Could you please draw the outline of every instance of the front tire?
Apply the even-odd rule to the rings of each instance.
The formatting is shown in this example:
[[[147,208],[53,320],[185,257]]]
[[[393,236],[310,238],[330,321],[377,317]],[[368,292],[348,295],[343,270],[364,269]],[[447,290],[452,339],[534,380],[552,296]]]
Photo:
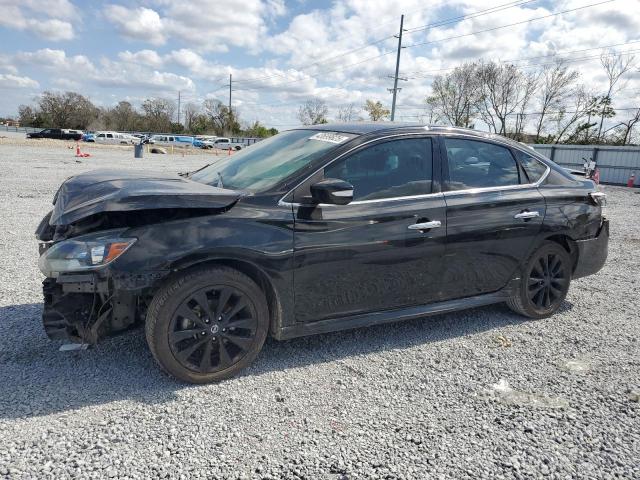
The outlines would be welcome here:
[[[570,284],[572,269],[571,257],[565,249],[555,242],[547,241],[530,256],[525,265],[517,294],[508,300],[507,304],[512,311],[527,317],[537,319],[548,317],[556,312],[566,297]]]
[[[252,363],[262,348],[268,332],[269,316],[265,295],[255,282],[242,273],[227,267],[213,267],[193,270],[181,274],[159,290],[154,297],[149,307],[146,322],[146,337],[151,353],[163,370],[180,380],[191,383],[209,383],[229,378]]]

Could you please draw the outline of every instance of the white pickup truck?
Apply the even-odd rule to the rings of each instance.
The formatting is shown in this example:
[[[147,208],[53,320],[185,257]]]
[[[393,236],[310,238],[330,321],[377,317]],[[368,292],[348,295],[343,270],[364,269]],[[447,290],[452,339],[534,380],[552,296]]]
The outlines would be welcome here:
[[[215,139],[213,144],[215,148],[226,150],[240,150],[246,146],[245,144],[237,142],[233,142],[228,138],[223,137],[219,137]]]

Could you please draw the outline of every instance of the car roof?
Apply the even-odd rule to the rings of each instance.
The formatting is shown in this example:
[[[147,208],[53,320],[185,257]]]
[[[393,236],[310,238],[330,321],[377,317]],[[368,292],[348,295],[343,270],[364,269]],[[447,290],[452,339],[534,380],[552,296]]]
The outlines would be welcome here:
[[[350,123],[331,123],[296,127],[296,129],[301,129],[327,131],[349,133],[358,135],[362,135],[377,132],[391,132],[414,131],[417,129],[424,129],[428,131],[440,132],[457,133],[489,138],[494,136],[493,134],[460,127],[430,125],[413,122],[354,122]]]

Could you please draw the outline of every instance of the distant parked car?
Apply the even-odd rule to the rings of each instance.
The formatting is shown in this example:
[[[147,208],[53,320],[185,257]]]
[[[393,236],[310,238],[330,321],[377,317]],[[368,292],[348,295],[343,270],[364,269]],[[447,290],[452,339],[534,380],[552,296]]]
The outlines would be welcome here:
[[[207,149],[214,148],[215,144],[215,140],[219,137],[215,136],[197,136],[194,140],[193,145],[196,147]]]
[[[59,129],[54,128],[50,128],[39,131],[41,132],[28,133],[26,138],[40,139],[44,138],[51,139],[72,140],[77,141],[82,138],[83,132],[79,130]]]
[[[82,135],[82,141],[89,142],[95,142],[95,138],[96,134],[92,132],[90,133],[86,133]]]
[[[98,143],[110,144],[114,144],[129,145],[139,143],[139,139],[130,134],[122,133],[111,131],[104,131],[100,132],[96,132],[94,141]]]
[[[171,135],[152,135],[151,138],[152,142],[158,145],[173,146],[190,146],[194,144],[194,137],[189,136]]]
[[[246,146],[242,143],[236,142],[232,142],[229,138],[221,137],[214,140],[214,147],[219,149],[228,150],[232,149],[233,150],[240,150]]]

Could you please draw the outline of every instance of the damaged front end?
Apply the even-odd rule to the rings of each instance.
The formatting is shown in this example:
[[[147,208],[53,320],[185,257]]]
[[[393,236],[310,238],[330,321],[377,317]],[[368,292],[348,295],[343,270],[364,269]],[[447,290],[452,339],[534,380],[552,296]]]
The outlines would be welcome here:
[[[41,222],[36,231],[39,242],[40,257],[38,266],[46,278],[43,283],[44,302],[43,322],[46,333],[51,339],[66,339],[77,343],[94,344],[104,337],[125,331],[141,323],[158,282],[168,274],[168,270],[143,271],[139,269],[123,268],[121,258],[139,239],[129,233],[136,227],[196,216],[219,214],[230,209],[239,197],[239,193],[201,184],[173,175],[130,172],[99,171],[70,178],[61,187],[54,198],[54,208]]]

